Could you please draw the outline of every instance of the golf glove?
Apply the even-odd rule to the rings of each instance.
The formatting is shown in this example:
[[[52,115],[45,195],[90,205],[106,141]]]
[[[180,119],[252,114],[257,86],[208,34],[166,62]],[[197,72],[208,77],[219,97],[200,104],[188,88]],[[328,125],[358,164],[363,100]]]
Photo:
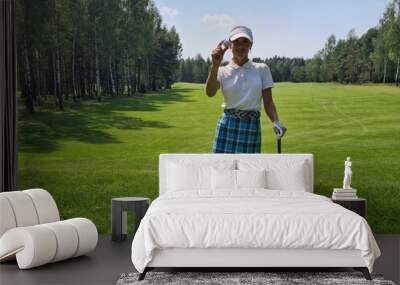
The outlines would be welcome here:
[[[278,139],[282,138],[285,133],[287,129],[280,121],[274,121],[273,124],[273,129],[276,135],[277,140]]]

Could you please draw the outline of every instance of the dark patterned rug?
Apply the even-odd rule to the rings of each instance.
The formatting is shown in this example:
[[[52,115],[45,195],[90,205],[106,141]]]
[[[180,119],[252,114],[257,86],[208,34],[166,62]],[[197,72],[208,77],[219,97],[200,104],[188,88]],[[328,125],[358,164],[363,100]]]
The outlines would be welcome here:
[[[252,284],[285,285],[300,284],[304,284],[353,285],[363,284],[396,285],[392,281],[384,280],[382,276],[372,274],[373,281],[366,280],[361,272],[159,272],[151,271],[146,274],[145,280],[138,281],[139,273],[132,273],[122,274],[117,283],[117,285],[155,284],[159,285],[168,284],[176,285],[193,284],[233,285]]]

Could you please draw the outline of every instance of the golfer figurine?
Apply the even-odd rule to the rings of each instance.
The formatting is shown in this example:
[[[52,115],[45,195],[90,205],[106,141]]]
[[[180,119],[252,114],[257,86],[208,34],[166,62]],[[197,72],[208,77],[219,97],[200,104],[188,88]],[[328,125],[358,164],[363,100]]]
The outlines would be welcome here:
[[[344,181],[343,179],[343,189],[352,189],[351,184],[352,168],[351,170],[352,164],[350,157],[347,157],[346,161],[345,162]]]
[[[207,79],[206,86],[206,95],[209,97],[214,97],[220,87],[224,98],[222,106],[224,110],[217,124],[212,152],[217,153],[261,153],[261,134],[260,117],[261,101],[267,114],[272,123],[274,131],[278,140],[283,136],[286,130],[284,126],[279,120],[275,105],[272,98],[272,93],[273,81],[270,69],[265,63],[256,63],[249,60],[248,55],[253,44],[253,36],[252,32],[248,27],[242,26],[236,26],[231,31],[227,39],[220,42],[212,52],[212,66]],[[230,48],[232,51],[233,57],[229,64],[220,67],[225,51]]]

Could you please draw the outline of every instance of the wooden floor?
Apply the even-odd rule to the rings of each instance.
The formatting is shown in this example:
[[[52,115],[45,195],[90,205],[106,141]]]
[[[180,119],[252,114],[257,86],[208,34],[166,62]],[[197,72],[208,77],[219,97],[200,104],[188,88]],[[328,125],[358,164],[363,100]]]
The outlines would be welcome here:
[[[0,264],[0,285],[17,284],[115,284],[121,274],[125,272],[133,272],[134,268],[131,262],[130,253],[131,239],[118,243],[112,242],[110,236],[102,235],[99,238],[99,242],[96,250],[87,256],[84,256],[28,270],[19,270],[17,266],[16,262],[11,262]],[[393,281],[398,284],[400,281],[400,235],[376,235],[376,239],[382,252],[382,256],[376,261],[374,268],[374,272],[383,274],[385,278]]]

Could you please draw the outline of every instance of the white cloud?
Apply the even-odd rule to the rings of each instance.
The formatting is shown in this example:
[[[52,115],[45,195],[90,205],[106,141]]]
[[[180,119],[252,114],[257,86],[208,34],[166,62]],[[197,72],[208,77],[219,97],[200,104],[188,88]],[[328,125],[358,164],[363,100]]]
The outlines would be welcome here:
[[[161,16],[170,17],[174,17],[178,15],[178,10],[176,8],[162,7],[160,10],[160,12]]]
[[[232,17],[228,15],[224,14],[219,14],[221,15],[205,15],[201,20],[201,22],[206,24],[215,25],[222,27],[230,27],[234,25],[234,21]]]

